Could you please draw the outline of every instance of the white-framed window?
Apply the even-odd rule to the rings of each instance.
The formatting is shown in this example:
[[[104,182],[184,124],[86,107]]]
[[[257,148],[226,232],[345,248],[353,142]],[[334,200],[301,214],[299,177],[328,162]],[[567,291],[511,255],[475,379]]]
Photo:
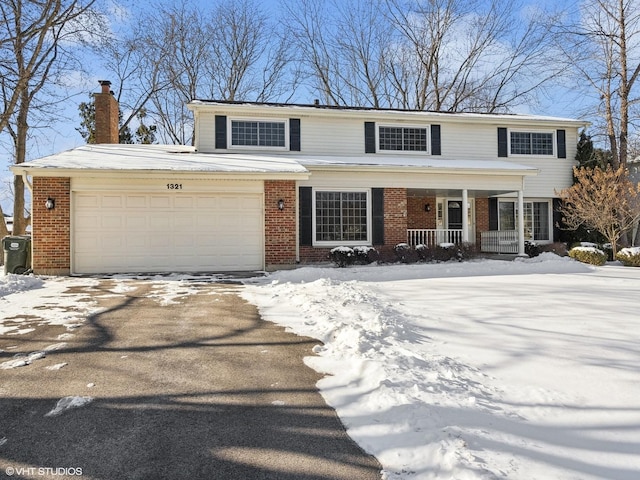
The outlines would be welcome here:
[[[549,200],[543,201],[525,201],[523,214],[524,220],[524,234],[525,240],[551,241],[551,222],[552,218],[550,214],[551,208],[551,204]],[[502,231],[513,230],[517,230],[518,211],[517,206],[517,201],[513,200],[500,200],[498,203],[498,229]]]
[[[399,151],[427,153],[429,150],[429,127],[424,125],[416,126],[380,125],[377,130],[378,150],[381,152],[395,152]]]
[[[288,149],[288,122],[284,120],[264,119],[229,119],[228,137],[228,141],[231,148],[251,148]]]
[[[510,155],[516,156],[523,155],[552,156],[555,154],[554,147],[555,143],[554,139],[555,135],[553,131],[525,131],[511,130],[509,137],[509,149]]]
[[[371,243],[371,192],[367,189],[341,190],[317,188],[313,192],[313,244],[318,246],[363,245]]]

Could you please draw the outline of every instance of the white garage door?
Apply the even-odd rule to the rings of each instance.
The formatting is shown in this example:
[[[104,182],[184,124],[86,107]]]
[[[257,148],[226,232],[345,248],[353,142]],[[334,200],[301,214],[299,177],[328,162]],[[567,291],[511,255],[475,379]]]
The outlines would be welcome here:
[[[262,198],[260,194],[185,194],[174,192],[169,194],[88,192],[76,192],[73,198],[73,273],[193,272],[247,271],[263,268],[263,227]]]

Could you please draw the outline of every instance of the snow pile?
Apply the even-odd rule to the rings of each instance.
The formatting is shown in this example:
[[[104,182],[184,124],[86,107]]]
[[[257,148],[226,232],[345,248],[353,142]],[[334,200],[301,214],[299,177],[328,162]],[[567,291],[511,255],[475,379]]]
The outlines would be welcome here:
[[[54,409],[45,414],[46,417],[58,416],[70,409],[79,408],[83,407],[87,405],[93,401],[93,397],[85,396],[69,396],[63,398],[58,401]]]
[[[381,461],[387,479],[491,479],[495,478],[614,479],[640,478],[640,408],[640,371],[636,368],[640,357],[640,325],[637,321],[637,288],[640,270],[613,266],[598,268],[549,254],[513,262],[485,261],[423,265],[383,266],[347,268],[301,268],[246,282],[243,297],[258,306],[263,317],[323,342],[305,362],[313,368],[328,375],[317,384],[328,403],[335,408],[353,439]]]
[[[0,298],[13,293],[40,288],[43,286],[44,282],[42,279],[29,275],[18,275],[10,274],[6,275],[2,274],[0,277]]]

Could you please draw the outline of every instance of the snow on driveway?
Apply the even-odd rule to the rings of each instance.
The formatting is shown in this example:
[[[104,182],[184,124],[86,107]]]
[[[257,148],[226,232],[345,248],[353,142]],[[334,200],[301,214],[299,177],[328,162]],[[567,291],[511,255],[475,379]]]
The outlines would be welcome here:
[[[336,409],[353,439],[382,463],[386,479],[640,479],[640,270],[612,264],[595,268],[548,254],[533,259],[513,262],[491,261],[420,265],[375,266],[347,268],[302,268],[247,282],[244,297],[258,306],[264,318],[286,326],[294,332],[319,339],[325,344],[305,361],[314,369],[329,374],[318,384],[327,402]]]

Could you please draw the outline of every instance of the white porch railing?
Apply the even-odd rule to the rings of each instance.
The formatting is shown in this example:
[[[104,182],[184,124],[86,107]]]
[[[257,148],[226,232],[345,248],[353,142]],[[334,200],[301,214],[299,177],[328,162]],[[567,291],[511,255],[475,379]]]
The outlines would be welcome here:
[[[423,244],[432,247],[437,246],[443,243],[449,243],[458,244],[462,243],[462,235],[463,231],[460,229],[407,229],[407,243],[414,248],[416,245]]]
[[[514,230],[515,231],[491,231],[481,232],[481,251],[489,253],[509,253],[518,254],[518,232]]]

